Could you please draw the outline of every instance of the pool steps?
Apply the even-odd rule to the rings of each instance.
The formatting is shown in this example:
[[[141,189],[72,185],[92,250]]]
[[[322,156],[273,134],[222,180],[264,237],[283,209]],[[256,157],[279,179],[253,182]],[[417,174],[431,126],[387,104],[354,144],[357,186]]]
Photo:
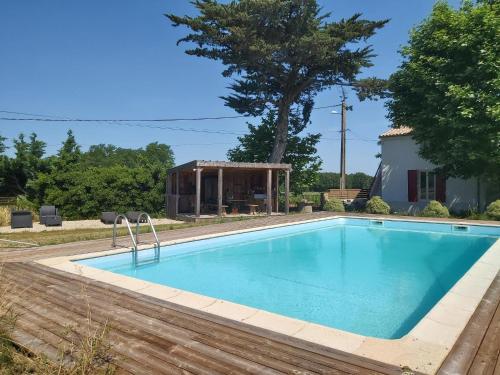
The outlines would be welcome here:
[[[141,219],[144,217],[149,225],[155,238],[155,242],[153,246],[155,250],[155,255],[157,250],[159,255],[160,243],[150,216],[145,212],[141,212],[137,217],[135,236],[132,231],[129,221],[125,214],[118,214],[115,218],[113,228],[112,246],[116,248],[116,234],[117,224],[118,220],[123,219],[126,223],[129,234],[133,244],[132,250],[137,253],[139,241],[139,230]]]

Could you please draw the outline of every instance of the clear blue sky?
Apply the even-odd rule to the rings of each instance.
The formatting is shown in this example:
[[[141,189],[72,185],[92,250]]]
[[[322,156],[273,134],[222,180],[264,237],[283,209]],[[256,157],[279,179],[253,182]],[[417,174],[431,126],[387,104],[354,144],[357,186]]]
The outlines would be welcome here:
[[[217,62],[185,55],[183,46],[176,46],[176,40],[185,34],[185,29],[173,28],[163,14],[169,12],[180,14],[193,13],[193,6],[185,0],[85,0],[1,0],[0,13],[0,110],[45,114],[76,118],[161,118],[236,115],[232,110],[224,106],[219,96],[227,94],[228,80],[221,77],[222,66]],[[228,148],[237,144],[236,136],[132,127],[105,123],[37,123],[0,121],[0,134],[11,139],[21,133],[35,132],[48,144],[47,153],[55,153],[70,127],[85,150],[90,144],[109,143],[124,147],[138,148],[155,141],[172,145],[178,163],[196,159],[224,160]],[[333,11],[332,18],[337,19],[360,12],[368,19],[392,19],[371,41],[377,54],[372,68],[365,73],[385,78],[400,64],[398,49],[407,41],[409,30],[429,14],[435,0],[404,1],[398,0],[320,0],[326,11]],[[380,150],[376,142],[377,136],[389,126],[383,102],[360,102],[350,93],[349,102],[355,109],[348,113],[348,128],[353,130],[348,135],[348,172],[362,171],[373,175],[379,162],[374,156]],[[324,163],[323,170],[338,171],[340,145],[338,139],[340,116],[332,115],[326,109],[314,111],[309,131],[322,133],[325,138],[317,148]],[[246,131],[245,118],[198,122],[183,122],[166,125],[187,128],[224,130],[240,134]],[[339,103],[339,89],[322,92],[316,99],[317,107]],[[452,4],[457,5],[459,0],[452,0]]]

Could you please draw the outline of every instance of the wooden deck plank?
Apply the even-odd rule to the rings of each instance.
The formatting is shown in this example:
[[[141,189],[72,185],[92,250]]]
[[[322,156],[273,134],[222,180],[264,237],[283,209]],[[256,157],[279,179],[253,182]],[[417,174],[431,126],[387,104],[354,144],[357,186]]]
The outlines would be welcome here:
[[[264,374],[276,375],[276,373],[260,366],[254,366],[250,363],[243,364],[240,360],[236,365],[226,357],[224,362],[221,354],[216,361],[208,356],[199,355],[192,350],[186,350],[180,346],[190,344],[192,340],[181,332],[171,332],[167,338],[174,339],[172,342],[165,339],[165,328],[154,323],[149,316],[135,317],[128,311],[121,309],[109,309],[111,305],[106,303],[106,300],[96,300],[89,295],[87,300],[81,297],[78,292],[61,293],[58,288],[34,285],[30,289],[29,302],[18,302],[24,307],[41,316],[51,315],[53,320],[49,323],[38,322],[37,324],[46,330],[53,332],[57,335],[57,329],[63,332],[64,326],[58,325],[63,321],[67,326],[76,324],[85,327],[86,323],[87,306],[90,306],[93,320],[97,323],[108,323],[111,330],[110,335],[114,344],[126,341],[128,345],[134,344],[134,353],[140,357],[145,353],[150,354],[156,362],[163,361],[184,369],[205,375],[210,374],[203,369],[211,369],[211,373],[223,373],[248,374],[251,372],[242,370],[245,367]],[[43,293],[45,287],[47,291],[43,299],[36,296]],[[202,368],[194,365],[198,363],[202,364]],[[120,355],[131,356],[129,352]],[[177,354],[184,354],[181,358]],[[154,350],[159,347],[161,351]],[[225,366],[220,365],[225,362]],[[192,360],[196,357],[197,361]]]
[[[155,306],[146,308],[134,299],[126,303],[127,308],[132,309],[148,316],[153,317],[182,328],[196,330],[196,340],[220,347],[224,346],[225,350],[237,352],[240,355],[245,356],[250,355],[254,350],[260,354],[272,355],[281,361],[303,365],[309,370],[318,372],[327,371],[329,368],[308,360],[297,355],[291,355],[284,353],[269,353],[269,351],[262,349],[260,342],[251,343],[235,336],[223,332],[219,333],[218,329],[214,329],[214,326],[209,324],[198,324],[195,319],[186,319],[185,314],[177,314],[169,318],[170,315],[175,314],[175,310],[168,311],[169,315],[165,314],[165,309],[159,309]],[[105,299],[110,297],[108,292],[104,296],[101,289],[98,296],[92,296],[99,300],[101,298]],[[120,299],[116,299],[114,302],[120,304]],[[248,336],[245,336],[252,339],[252,335]],[[40,270],[40,275],[44,272]]]
[[[255,357],[251,348],[246,347],[245,350],[239,350],[237,353],[242,356],[256,361],[257,362],[265,360],[264,364],[270,367],[277,368],[283,367],[286,362],[274,360],[269,354],[269,351],[262,351],[261,354],[266,354],[271,358],[267,359],[261,356]],[[219,339],[219,340],[206,337],[198,332],[196,332],[191,336],[202,343],[201,339],[207,343],[219,349],[222,348],[229,352],[234,351],[237,344],[226,334],[230,339],[225,343]],[[52,285],[48,287],[51,290],[57,290],[61,295],[63,303],[67,303],[67,301],[72,301],[71,293],[77,295],[80,293],[79,289],[70,291],[68,296],[65,294],[64,290],[59,290],[60,286]],[[87,289],[86,294],[99,304],[105,304],[109,296],[102,296],[103,293],[96,294]],[[151,324],[151,316],[154,311],[154,308],[147,308],[144,312],[144,320],[148,320]],[[307,372],[303,369],[295,368],[291,365],[287,365],[285,369],[289,372],[300,370],[305,373]],[[174,322],[181,320],[183,318],[181,315],[170,319]],[[183,327],[193,329],[197,326],[189,323],[189,322]],[[211,336],[216,337],[217,333],[213,326],[210,332]],[[35,285],[34,288],[42,292],[45,286],[41,286]],[[328,371],[328,368],[320,366],[316,366],[319,367],[319,372]],[[184,332],[178,331],[173,332],[180,336],[184,335]],[[299,357],[295,360],[302,365],[303,361]],[[294,357],[289,356],[284,359],[288,359],[294,362]],[[40,284],[40,280],[38,278],[35,283]],[[161,314],[160,316],[155,315],[154,318],[161,318]],[[57,299],[53,303],[58,304]],[[334,371],[330,369],[329,372],[333,373]],[[118,302],[115,298],[114,303]],[[67,285],[62,288],[66,289]],[[114,311],[115,314],[120,312]],[[234,348],[230,348],[232,344]],[[164,311],[163,316],[166,315]],[[344,373],[339,371],[338,373]],[[154,334],[156,334],[153,329]]]
[[[220,329],[225,332],[229,332],[233,341],[235,335],[245,340],[250,340],[257,348],[263,345],[267,348],[272,348],[272,354],[279,350],[298,358],[302,361],[306,358],[310,358],[314,362],[322,363],[328,366],[332,365],[337,368],[344,361],[348,362],[355,361],[357,357],[344,352],[328,348],[288,336],[276,333],[230,320],[203,312],[160,300],[111,285],[99,283],[85,278],[81,278],[90,286],[96,283],[100,285],[99,293],[102,293],[103,287],[111,291],[127,297],[132,304],[139,302],[138,308],[144,309],[143,302],[157,304],[160,306],[160,313],[167,311],[176,314],[175,319],[176,323],[184,319],[189,319],[188,325],[207,324],[208,332]],[[369,373],[369,368],[373,368],[377,371],[389,371],[394,370],[394,366],[383,364],[363,358],[361,361],[366,367],[362,373]],[[352,368],[346,367],[346,371],[353,371]],[[147,309],[152,309],[149,304]],[[71,275],[71,277],[79,277],[75,275]]]
[[[83,285],[89,295],[89,302],[92,307],[92,315],[97,322],[102,322],[105,317],[105,312],[113,314],[113,320],[118,316],[117,324],[111,327],[111,332],[116,331],[115,342],[138,338],[133,335],[142,335],[146,345],[140,350],[141,354],[153,347],[161,349],[163,342],[159,339],[168,337],[179,342],[169,352],[183,358],[191,364],[199,364],[211,357],[222,366],[231,365],[235,368],[226,367],[226,373],[244,373],[263,374],[286,373],[363,374],[368,373],[375,374],[388,373],[371,370],[369,361],[366,367],[339,361],[333,358],[274,341],[274,340],[201,319],[172,309],[169,304],[166,308],[159,300],[155,303],[137,301],[127,293],[119,293],[110,289],[100,288],[97,282],[78,282],[79,276],[73,275],[65,278],[62,274],[52,274],[50,269],[39,265],[11,263],[4,267],[8,278],[17,280],[34,299],[30,302],[22,303],[27,311],[51,322],[37,321],[35,325],[57,331],[57,327],[51,325],[57,323],[84,323],[86,301],[78,296]],[[302,362],[301,354],[307,367],[314,365],[315,358],[321,358],[322,362],[313,371],[296,366]],[[232,336],[237,343],[232,349],[230,342]],[[159,361],[158,356],[150,356],[151,361]],[[134,355],[125,353],[133,360],[137,359]],[[189,326],[189,321],[202,323]],[[212,336],[206,331],[212,326]],[[396,367],[392,373],[400,372]],[[218,372],[213,367],[211,373]],[[255,351],[258,346],[261,351]]]
[[[499,323],[500,316],[496,313],[498,310],[500,302],[500,273],[495,279],[488,290],[465,328],[439,370],[437,374],[444,375],[450,375],[474,373],[470,371],[476,357],[480,352],[485,351],[487,352],[496,350],[498,351],[500,347],[500,340],[495,339],[495,334],[489,330],[494,329]],[[498,355],[496,360],[490,359],[487,366],[494,366],[498,359]],[[493,341],[484,339],[488,336],[491,335]]]
[[[311,363],[316,362],[322,362],[328,366],[332,365],[339,368],[339,362],[331,360],[314,352],[294,349],[294,347],[287,344],[291,342],[298,343],[305,343],[302,340],[291,338],[288,336],[277,334],[275,335],[283,338],[287,342],[284,344],[268,340],[268,336],[264,337],[255,336],[254,331],[259,330],[255,327],[249,327],[250,333],[242,331],[244,325],[241,323],[229,321],[225,319],[170,303],[162,301],[120,288],[111,285],[99,283],[76,275],[70,275],[64,274],[63,278],[71,277],[82,279],[86,284],[87,290],[94,288],[94,284],[100,284],[97,290],[97,298],[111,298],[111,293],[117,292],[126,299],[125,306],[130,309],[131,308],[139,309],[143,314],[151,314],[154,310],[160,314],[160,318],[171,324],[179,325],[186,321],[182,326],[188,328],[197,327],[197,331],[199,332],[200,325],[205,325],[206,329],[202,333],[212,336],[222,330],[230,335],[229,343],[234,345],[235,341],[235,335],[244,340],[253,342],[254,348],[260,348],[264,345],[268,355],[274,355],[279,351],[283,351],[290,355],[288,358],[296,358],[302,365],[305,358],[311,358]],[[355,357],[351,355],[330,349],[331,353],[343,359],[353,360]],[[51,274],[63,272],[51,270],[47,271],[46,267],[36,266],[38,275],[47,272]],[[221,323],[235,324],[237,329],[228,330],[224,325],[214,325],[213,323]],[[141,299],[146,297],[146,302],[152,302],[148,299],[161,303],[158,306],[154,305],[148,305],[145,307]],[[394,366],[384,365],[381,367],[387,371],[394,370]],[[352,371],[354,370],[346,366],[345,371]],[[314,349],[319,348],[314,344],[306,343],[308,345],[313,345]],[[367,367],[362,373],[370,373]],[[363,359],[365,365],[371,361]],[[115,302],[120,303],[121,299],[116,299]],[[167,317],[173,314],[172,319]],[[268,348],[273,348],[270,353]],[[196,319],[201,316],[204,319]],[[75,293],[79,293],[76,289]]]
[[[47,314],[47,309],[29,302],[27,307],[22,301],[16,301],[15,306],[16,310],[21,312],[21,317],[17,323],[21,329],[26,329],[30,331],[32,335],[35,335],[45,342],[57,348],[62,348],[61,341],[65,341],[66,346],[69,342],[64,338],[65,332],[69,329],[63,324],[69,324],[74,325],[79,322],[76,318],[66,319],[55,311],[52,306],[50,309],[50,314]],[[134,341],[128,338],[124,346],[122,337],[116,342],[114,334],[111,334],[109,340],[114,345],[114,349],[120,368],[137,371],[137,365],[130,366],[130,360],[136,363],[144,362],[141,366],[140,373],[155,374],[184,374],[175,365],[168,366],[159,361],[153,356],[146,352],[140,350],[140,346]],[[33,295],[30,295],[30,299],[36,304],[38,304]],[[86,322],[80,322],[81,327],[86,327]]]
[[[496,308],[496,312],[488,328],[477,353],[473,361],[469,372],[472,374],[479,374],[490,375],[494,373],[496,365],[497,364],[500,352],[500,305]]]
[[[181,345],[188,347],[199,342],[199,340],[194,340],[200,337],[196,334],[192,334],[189,338],[186,333],[179,330],[170,330],[166,329],[156,322],[149,316],[142,316],[134,317],[127,313],[127,311],[114,309],[113,312],[115,316],[120,316],[120,319],[116,319],[112,316],[107,317],[110,319],[112,331],[118,330],[128,324],[132,323],[139,328],[138,332],[148,336],[142,338],[150,344],[158,345],[165,349],[169,345],[169,351],[173,353],[184,353],[185,356],[192,358],[197,356],[198,362],[203,359],[203,355],[198,355],[193,350],[187,351]],[[55,310],[57,305],[62,301],[63,306],[68,303],[71,305],[71,310],[76,313],[85,307],[85,301],[80,301],[71,294],[68,295],[63,293],[57,288],[49,288],[62,298],[52,298],[48,301],[52,304],[52,310]],[[97,302],[102,308],[92,308],[92,315],[100,321],[106,318],[105,312],[109,305],[106,305],[106,300],[100,299],[95,299],[93,295],[88,294],[88,296],[93,302]],[[210,359],[204,359],[204,366],[223,371],[225,373],[245,373],[241,371],[237,371],[238,367],[231,368],[218,366],[218,362],[209,363]],[[250,368],[250,370],[272,374],[272,372],[262,367],[238,361],[237,365],[241,368]],[[266,363],[267,366],[275,368],[278,367],[285,371],[301,370],[288,365],[275,362],[274,364],[270,363]],[[224,349],[219,343],[211,343],[218,349]],[[233,362],[237,357],[230,359],[226,354],[226,362]],[[127,331],[128,335],[132,335],[134,330],[128,329]],[[177,343],[166,341],[173,338]],[[243,358],[248,357],[246,353],[241,353]],[[185,364],[186,368],[190,364]],[[207,353],[206,349],[202,351]],[[141,322],[142,319],[145,323]]]

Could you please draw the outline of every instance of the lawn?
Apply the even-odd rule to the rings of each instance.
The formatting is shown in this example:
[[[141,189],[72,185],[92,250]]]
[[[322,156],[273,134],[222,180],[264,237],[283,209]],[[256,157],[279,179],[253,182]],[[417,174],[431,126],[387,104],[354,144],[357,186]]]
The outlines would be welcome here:
[[[31,245],[25,244],[8,242],[3,240],[19,241],[34,244],[31,246],[36,246],[53,245],[80,241],[110,238],[112,237],[112,228],[92,229],[58,230],[54,231],[32,232],[7,233],[0,235],[0,248],[28,247]],[[166,224],[155,226],[155,230],[158,232],[205,225],[215,223],[214,222],[200,223]],[[225,218],[215,222],[218,223],[240,220],[257,219],[253,218],[242,217],[240,218]],[[118,236],[124,236],[128,234],[127,228],[123,227],[117,229]],[[151,229],[143,225],[140,229],[140,233],[150,233]]]

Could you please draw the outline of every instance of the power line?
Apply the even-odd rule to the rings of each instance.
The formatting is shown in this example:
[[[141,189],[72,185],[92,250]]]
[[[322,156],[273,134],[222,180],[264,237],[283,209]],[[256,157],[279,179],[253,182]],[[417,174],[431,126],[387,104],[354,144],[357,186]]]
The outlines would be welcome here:
[[[154,119],[89,119],[67,118],[48,118],[44,117],[32,118],[14,118],[4,117],[0,118],[0,120],[11,121],[25,121],[66,122],[109,122],[107,121],[116,122],[168,122],[191,121],[199,121],[212,120],[231,119],[249,117],[244,115],[239,115],[235,116],[227,116],[209,117],[187,118],[176,118]],[[0,111],[1,113],[6,111]]]
[[[368,142],[378,142],[378,139],[371,139],[363,137],[363,136],[356,132],[351,129],[347,129],[347,131],[351,132],[354,136],[360,140]]]
[[[203,117],[181,118],[170,118],[148,119],[85,119],[64,117],[58,116],[37,114],[22,112],[0,110],[0,113],[15,114],[27,116],[38,116],[36,117],[27,118],[9,117],[2,117],[0,120],[11,121],[34,121],[57,122],[109,122],[107,121],[116,122],[168,122],[191,121],[200,121],[213,120],[230,119],[250,117],[246,115],[222,116],[216,116],[212,117],[208,116]],[[340,106],[340,104],[334,105],[315,107],[312,110],[326,109]]]
[[[164,130],[179,131],[186,132],[205,133],[209,134],[230,135],[242,136],[245,133],[241,133],[223,130],[208,129],[186,128],[182,127],[164,126],[143,124],[123,122],[118,124],[115,120],[100,120],[94,122],[104,122],[113,125],[117,125],[131,127],[147,128],[151,129]],[[89,125],[97,125],[99,124],[92,123]],[[49,120],[45,122],[50,122],[53,120]],[[4,118],[0,118],[1,121]],[[57,121],[62,121],[61,119]]]

